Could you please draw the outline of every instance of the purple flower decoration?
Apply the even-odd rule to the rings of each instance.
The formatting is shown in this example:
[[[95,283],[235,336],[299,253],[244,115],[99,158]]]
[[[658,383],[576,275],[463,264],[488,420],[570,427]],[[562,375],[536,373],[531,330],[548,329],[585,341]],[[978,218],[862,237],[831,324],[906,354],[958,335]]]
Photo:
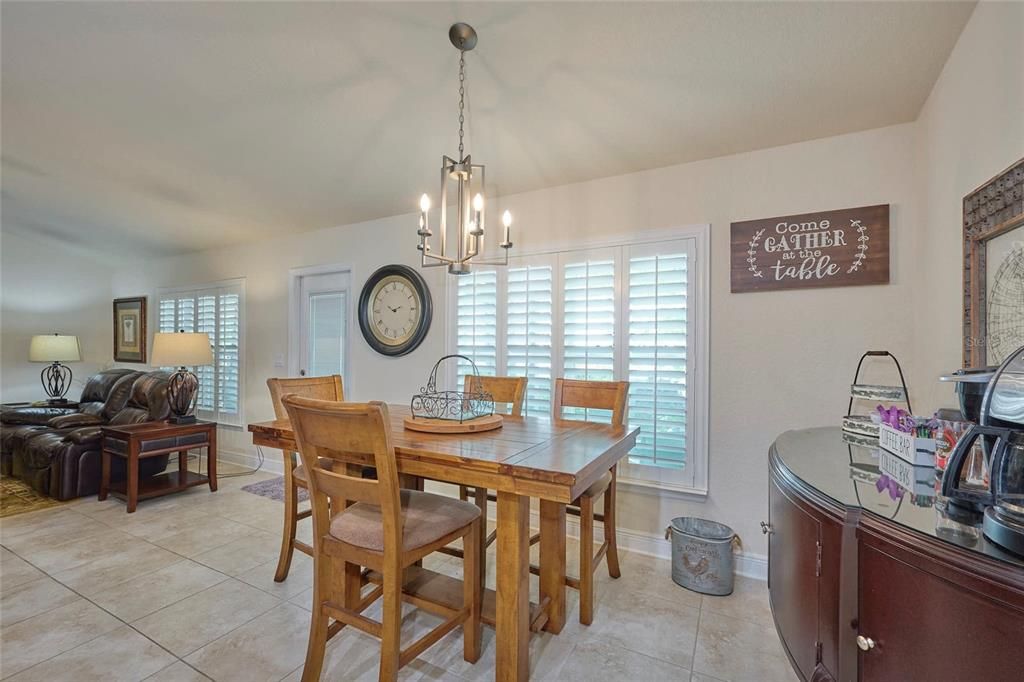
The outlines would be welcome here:
[[[886,424],[895,429],[906,432],[913,432],[914,428],[913,420],[907,411],[894,406],[888,408],[878,405],[876,409],[880,416],[882,423]]]
[[[902,499],[905,491],[896,481],[885,474],[882,474],[876,482],[876,488],[880,494],[887,489],[891,500],[896,501]]]

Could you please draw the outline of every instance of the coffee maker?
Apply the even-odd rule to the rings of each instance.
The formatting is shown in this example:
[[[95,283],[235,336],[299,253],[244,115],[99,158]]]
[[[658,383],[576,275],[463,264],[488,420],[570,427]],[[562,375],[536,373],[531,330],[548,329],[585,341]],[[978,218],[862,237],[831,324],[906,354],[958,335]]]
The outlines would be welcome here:
[[[1016,554],[1024,555],[1024,346],[1009,355],[989,379],[981,402],[978,423],[970,428],[957,444],[949,460],[942,482],[942,494],[961,509],[973,509],[983,515],[982,525],[985,536],[994,543]],[[967,486],[961,480],[962,470],[974,445],[979,439],[988,465],[990,483],[987,488]]]

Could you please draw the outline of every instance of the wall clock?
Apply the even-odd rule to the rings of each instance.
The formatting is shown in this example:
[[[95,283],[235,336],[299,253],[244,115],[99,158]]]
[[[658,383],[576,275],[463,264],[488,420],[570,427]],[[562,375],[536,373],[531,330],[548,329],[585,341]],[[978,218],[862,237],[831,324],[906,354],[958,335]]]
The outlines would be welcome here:
[[[366,341],[377,353],[395,357],[404,355],[417,348],[426,336],[431,323],[432,313],[432,301],[426,282],[419,273],[407,266],[394,264],[382,267],[373,273],[362,288],[358,308],[359,326]]]

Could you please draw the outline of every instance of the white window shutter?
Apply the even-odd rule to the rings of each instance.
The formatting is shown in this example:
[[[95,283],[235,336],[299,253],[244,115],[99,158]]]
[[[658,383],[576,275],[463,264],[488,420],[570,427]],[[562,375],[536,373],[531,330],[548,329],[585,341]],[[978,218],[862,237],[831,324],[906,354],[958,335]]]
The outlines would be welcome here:
[[[562,376],[567,379],[603,381],[615,380],[616,314],[615,257],[595,254],[581,258],[571,257],[565,260],[563,267],[563,311]],[[562,410],[563,417],[605,422],[610,421],[610,411],[566,408]]]
[[[549,416],[551,408],[552,380],[553,301],[554,268],[550,265],[528,265],[523,267],[509,268],[507,281],[506,372],[509,376],[524,376],[528,378],[524,414],[536,416]]]
[[[686,462],[687,270],[687,253],[668,253],[630,256],[626,299],[628,303],[628,379],[630,383],[628,418],[631,427],[640,427],[637,444],[630,455],[630,463],[683,468]]]
[[[497,345],[498,328],[497,273],[493,270],[480,270],[457,277],[456,298],[455,352],[474,360],[480,375],[496,376],[498,368]],[[473,371],[468,364],[460,360],[457,372],[457,379],[461,388],[462,377]]]
[[[196,409],[206,412],[216,412],[216,386],[217,382],[216,373],[218,359],[217,329],[218,325],[217,304],[217,296],[215,290],[208,293],[201,293],[197,294],[196,332],[209,334],[215,364],[193,368],[199,380],[199,386],[196,403]]]
[[[241,382],[240,355],[240,315],[241,297],[238,292],[223,291],[218,297],[217,328],[215,345],[217,398],[216,409],[218,413],[218,420],[223,421],[232,416],[239,421],[240,387]]]
[[[200,383],[196,399],[196,413],[200,418],[232,425],[242,425],[242,378],[241,369],[242,347],[242,310],[244,303],[244,284],[233,281],[189,290],[168,290],[158,294],[158,330],[163,333],[182,331],[205,333],[209,336],[214,358],[213,365],[192,368]],[[177,368],[162,368],[172,371]]]
[[[637,444],[622,468],[623,480],[706,493],[706,355],[707,312],[704,307],[693,308],[694,300],[707,301],[706,270],[699,261],[706,253],[707,233],[515,258],[506,270],[478,272],[455,280],[452,298],[454,312],[452,350],[475,359],[482,373],[529,377],[525,414],[543,417],[550,413],[552,381],[556,377],[598,381],[629,380],[630,387],[627,417],[629,426],[640,428]],[[565,418],[608,422],[611,411],[563,409]],[[694,360],[695,348],[702,353],[701,362]]]

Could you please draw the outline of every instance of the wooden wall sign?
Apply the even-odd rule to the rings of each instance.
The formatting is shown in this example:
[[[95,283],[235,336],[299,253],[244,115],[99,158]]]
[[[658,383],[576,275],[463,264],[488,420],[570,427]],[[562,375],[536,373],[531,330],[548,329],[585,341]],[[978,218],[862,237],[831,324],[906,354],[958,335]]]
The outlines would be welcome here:
[[[795,215],[731,223],[731,291],[735,293],[772,290],[879,284],[889,283],[889,204]]]

